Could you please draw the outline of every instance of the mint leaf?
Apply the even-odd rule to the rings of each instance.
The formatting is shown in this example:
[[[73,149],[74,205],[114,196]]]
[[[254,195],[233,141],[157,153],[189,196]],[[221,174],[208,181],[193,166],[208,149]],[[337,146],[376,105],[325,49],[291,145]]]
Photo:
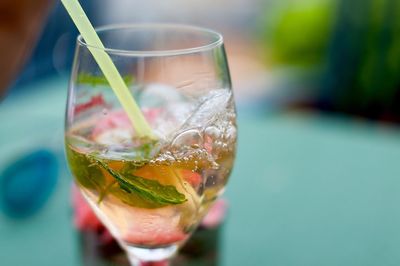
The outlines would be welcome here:
[[[103,175],[98,167],[93,166],[91,161],[84,155],[77,152],[67,143],[66,152],[67,158],[69,162],[70,169],[72,173],[75,177],[77,182],[82,186],[88,189],[93,189],[101,192],[101,188],[105,185],[105,180]]]
[[[184,194],[180,193],[174,186],[170,185],[163,185],[158,182],[159,181],[147,179],[124,172],[124,174],[120,174],[112,169],[105,163],[92,157],[92,159],[107,171],[111,175],[115,178],[119,185],[121,189],[128,193],[136,194],[145,200],[151,203],[157,204],[161,207],[163,206],[180,204],[186,202],[187,200]]]
[[[110,86],[107,80],[104,76],[97,76],[87,73],[81,73],[78,75],[77,82],[79,84],[84,84],[89,85],[93,87],[100,85]],[[126,75],[128,76],[123,76],[123,79],[126,85],[128,85],[128,86],[133,83],[133,78],[134,77]]]

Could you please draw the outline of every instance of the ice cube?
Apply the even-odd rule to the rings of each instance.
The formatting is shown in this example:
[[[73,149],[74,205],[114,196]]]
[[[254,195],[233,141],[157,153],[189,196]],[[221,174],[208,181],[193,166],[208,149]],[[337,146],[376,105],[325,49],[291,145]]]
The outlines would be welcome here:
[[[203,138],[201,132],[195,129],[191,129],[191,130],[184,131],[177,135],[173,141],[172,146],[179,149],[181,147],[185,145],[190,146],[196,145],[200,146],[203,142]]]
[[[107,145],[115,145],[119,143],[130,142],[132,138],[132,133],[129,129],[113,128],[115,129],[110,129],[96,136],[95,141],[100,144]]]
[[[160,84],[151,84],[147,85],[143,92],[139,96],[139,101],[142,107],[147,108],[162,108],[171,104],[185,101],[184,95],[179,92],[176,88],[166,85]]]
[[[155,133],[156,134],[163,139],[168,139],[180,129],[186,120],[190,115],[193,109],[193,105],[189,103],[175,103],[167,106],[162,109],[159,114],[156,118],[152,125]]]
[[[187,120],[195,106],[195,101],[186,97],[176,88],[160,84],[150,84],[143,92],[140,96],[139,99],[141,105],[145,109],[151,109],[157,113],[153,118],[151,125],[156,135],[160,138],[165,140],[170,138],[172,134],[180,129],[185,121]]]
[[[199,104],[197,108],[193,111],[191,115],[185,123],[184,128],[204,127],[205,126],[215,119],[216,119],[219,114],[224,114],[227,110],[232,94],[230,90],[224,89],[216,89],[218,90],[213,90],[201,99]]]
[[[218,114],[224,114],[226,111],[232,96],[231,90],[221,89],[212,90],[207,94],[199,99],[190,98],[181,93],[178,89],[166,85],[158,84],[151,84],[143,91],[139,98],[142,107],[157,110],[157,114],[151,122],[152,127],[156,135],[161,139],[169,141],[180,132],[195,128],[202,128],[208,125],[211,121],[215,120]]]

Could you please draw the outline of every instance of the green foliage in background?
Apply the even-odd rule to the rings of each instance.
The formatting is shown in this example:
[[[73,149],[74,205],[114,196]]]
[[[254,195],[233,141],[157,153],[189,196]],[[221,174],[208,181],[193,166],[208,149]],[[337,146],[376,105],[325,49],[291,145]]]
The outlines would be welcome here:
[[[363,100],[364,105],[372,101],[378,100],[390,105],[392,98],[399,88],[400,80],[400,1],[396,0],[370,0],[365,3],[369,5],[369,11],[366,15],[365,19],[367,30],[365,38],[365,52],[360,65],[358,78],[354,86],[362,90]]]
[[[400,121],[400,19],[400,0],[340,0],[337,15],[337,21],[330,48],[328,60],[327,72],[325,77],[326,83],[323,88],[322,94],[328,106],[332,109],[367,116],[371,118],[395,121]]]
[[[275,65],[291,65],[308,67],[322,62],[325,56],[330,40],[335,17],[336,1],[332,0],[305,0],[301,1],[291,0],[280,0],[268,5],[264,17],[262,25],[264,45],[269,52],[269,56],[268,60]]]
[[[275,68],[301,69],[306,71],[315,70],[318,90],[314,99],[309,99],[311,105],[315,105],[319,108],[344,112],[365,116],[376,119],[384,119],[392,121],[400,121],[400,0],[270,0],[266,6],[266,10],[261,24],[263,45],[268,56],[266,60]]]

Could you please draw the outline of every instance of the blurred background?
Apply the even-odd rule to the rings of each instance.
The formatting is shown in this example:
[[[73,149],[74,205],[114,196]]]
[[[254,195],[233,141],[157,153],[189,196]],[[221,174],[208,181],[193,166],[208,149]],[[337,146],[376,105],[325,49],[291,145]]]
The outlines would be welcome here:
[[[187,23],[215,29],[224,33],[237,97],[243,103],[257,99],[263,110],[291,106],[350,114],[366,118],[394,122],[399,121],[399,95],[400,47],[398,43],[400,26],[396,19],[400,7],[398,1],[382,0],[354,1],[328,0],[284,1],[264,0],[205,1],[190,4],[179,0],[174,0],[166,2],[121,0],[117,2],[104,0],[87,0],[81,2],[95,26],[120,23],[164,22]],[[27,21],[40,21],[35,33],[37,41],[32,40],[20,64],[20,71],[9,88],[16,90],[26,83],[56,75],[67,75],[72,62],[77,31],[60,3],[42,0],[43,4],[39,13],[34,16],[24,15],[23,4],[9,4],[9,9],[15,9],[15,17],[11,16],[6,3],[0,12],[9,14],[3,17],[3,32],[26,26]],[[30,8],[24,12],[29,14]]]
[[[82,5],[95,26],[120,23],[165,22],[192,24],[215,29],[224,35],[238,111],[240,134],[237,161],[226,196],[229,208],[225,223],[207,241],[219,242],[213,250],[213,262],[186,262],[182,265],[400,265],[400,212],[398,206],[400,198],[400,127],[400,19],[400,0],[213,0],[193,1],[81,0]],[[3,0],[0,4],[0,83],[2,96],[0,108],[0,265],[53,265],[58,260],[57,265],[100,265],[96,258],[82,259],[86,256],[100,256],[96,251],[96,237],[80,236],[74,227],[70,195],[71,179],[65,164],[63,150],[63,114],[77,31],[59,1],[41,0],[36,2]]]

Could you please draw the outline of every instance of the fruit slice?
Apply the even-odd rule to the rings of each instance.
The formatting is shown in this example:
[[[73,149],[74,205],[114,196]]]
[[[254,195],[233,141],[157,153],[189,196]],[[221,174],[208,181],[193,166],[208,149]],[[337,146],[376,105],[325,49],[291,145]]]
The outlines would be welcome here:
[[[179,227],[179,215],[176,214],[176,210],[169,208],[164,208],[160,209],[155,213],[146,209],[141,209],[137,208],[135,211],[135,218],[129,225],[126,231],[122,233],[124,241],[131,243],[137,246],[139,245],[150,246],[163,246],[173,244],[185,240],[188,236]]]

